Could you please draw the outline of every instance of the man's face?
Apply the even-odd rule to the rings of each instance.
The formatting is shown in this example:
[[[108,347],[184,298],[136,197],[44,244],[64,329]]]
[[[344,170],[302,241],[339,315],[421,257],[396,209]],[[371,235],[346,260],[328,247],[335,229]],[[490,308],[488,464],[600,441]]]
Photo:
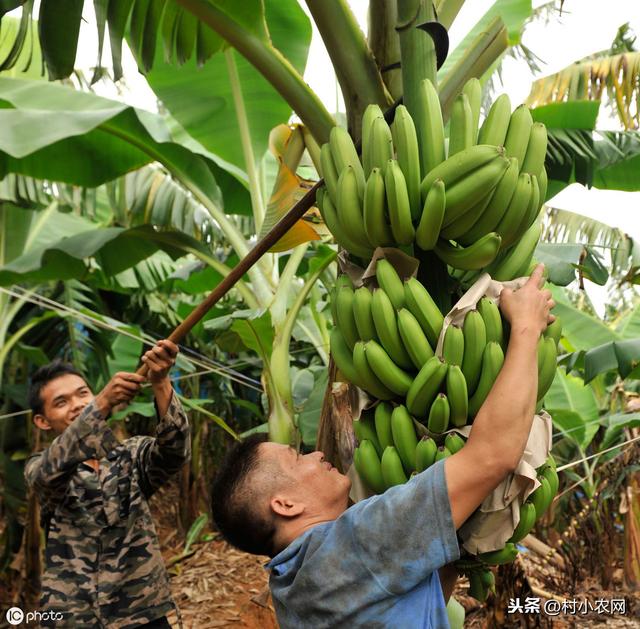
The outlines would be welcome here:
[[[285,483],[279,490],[293,500],[304,503],[306,510],[320,514],[325,514],[329,517],[337,517],[348,507],[348,498],[351,482],[347,476],[341,473],[326,460],[322,452],[317,451],[304,455],[300,454],[294,449],[285,445],[268,442],[260,445],[260,456],[277,463],[284,474],[291,481]]]
[[[40,394],[43,405],[43,413],[34,416],[34,423],[43,430],[52,430],[56,436],[62,433],[95,397],[82,377],[72,374],[64,374],[47,383],[41,390]]]

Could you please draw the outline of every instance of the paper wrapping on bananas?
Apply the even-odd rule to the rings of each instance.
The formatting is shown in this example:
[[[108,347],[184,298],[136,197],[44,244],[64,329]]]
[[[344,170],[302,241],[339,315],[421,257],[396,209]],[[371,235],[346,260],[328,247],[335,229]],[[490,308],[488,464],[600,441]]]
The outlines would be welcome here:
[[[416,276],[419,264],[418,260],[410,256],[399,249],[391,247],[377,247],[374,251],[366,270],[350,261],[347,252],[343,249],[338,256],[338,264],[341,271],[348,275],[355,287],[359,287],[364,285],[377,287],[376,278],[376,264],[379,259],[387,259],[391,264],[399,275],[400,279],[405,280]]]
[[[472,554],[492,551],[502,548],[513,533],[520,520],[520,506],[532,492],[539,487],[540,483],[537,479],[536,469],[545,462],[550,452],[552,443],[552,425],[551,418],[545,410],[535,416],[524,453],[514,473],[505,478],[483,502],[480,507],[465,523],[458,531],[463,547]],[[473,426],[466,426],[455,431],[467,437]]]
[[[504,288],[515,290],[522,287],[526,282],[528,278],[524,277],[504,282],[499,282],[492,279],[489,274],[484,273],[479,278],[456,303],[445,317],[435,352],[438,357],[442,357],[442,351],[446,329],[452,324],[462,326],[465,316],[470,310],[474,310],[479,300],[483,297],[488,297],[498,304],[500,294]]]
[[[474,554],[501,549],[513,533],[519,521],[521,503],[541,484],[537,479],[536,468],[543,464],[549,455],[551,448],[552,423],[549,415],[544,411],[535,416],[523,456],[514,473],[509,475],[485,500],[475,514],[471,516],[459,531],[465,550]],[[475,309],[480,298],[488,297],[498,305],[500,294],[504,288],[515,290],[522,287],[529,278],[524,277],[505,282],[497,282],[485,273],[469,289],[458,301],[445,317],[435,353],[441,358],[445,332],[450,324],[461,326],[468,311]],[[465,437],[469,436],[472,426],[453,429]]]

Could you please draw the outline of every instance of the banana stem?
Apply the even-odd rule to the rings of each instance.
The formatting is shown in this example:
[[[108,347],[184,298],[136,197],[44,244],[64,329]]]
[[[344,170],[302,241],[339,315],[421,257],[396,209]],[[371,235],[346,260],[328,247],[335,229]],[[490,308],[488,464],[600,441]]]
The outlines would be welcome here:
[[[430,79],[435,87],[437,79],[435,45],[430,35],[416,26],[426,22],[435,20],[435,12],[431,0],[397,0],[397,14],[398,20],[397,27],[399,34],[403,91],[403,102],[418,125],[420,120],[419,111],[419,100],[418,96],[421,82],[425,79]],[[417,129],[419,137],[423,137],[423,129]]]
[[[376,61],[379,66],[382,78],[394,101],[402,97],[402,76],[400,67],[386,68],[400,62],[400,46],[398,34],[396,30],[397,16],[397,4],[388,0],[369,0],[369,23],[368,42]]]
[[[251,33],[224,11],[206,0],[176,0],[178,4],[201,20],[237,49],[277,90],[295,111],[320,144],[328,141],[329,133],[335,122],[318,97],[309,87],[291,64],[267,39]]]
[[[264,203],[262,198],[253,150],[248,120],[237,67],[233,54],[233,49],[227,48],[224,52],[233,98],[240,134],[242,148],[249,182],[249,187],[256,233],[260,232],[265,213]]]
[[[360,128],[360,121],[362,113],[368,104],[377,103],[384,109],[392,103],[392,99],[386,89],[372,53],[362,32],[346,0],[334,0],[330,2],[323,0],[305,0],[318,29],[331,59],[342,91],[347,109],[349,128],[353,132]]]
[[[455,97],[459,94],[467,80],[473,77],[480,78],[494,63],[508,47],[508,35],[507,30],[501,18],[497,16],[487,26],[486,30],[480,33],[453,67],[447,67],[446,63],[438,74],[441,81],[439,93],[445,123],[448,118]]]
[[[440,0],[440,2],[436,4],[436,11],[438,20],[445,28],[449,29],[453,23],[456,17],[463,5],[465,0]]]

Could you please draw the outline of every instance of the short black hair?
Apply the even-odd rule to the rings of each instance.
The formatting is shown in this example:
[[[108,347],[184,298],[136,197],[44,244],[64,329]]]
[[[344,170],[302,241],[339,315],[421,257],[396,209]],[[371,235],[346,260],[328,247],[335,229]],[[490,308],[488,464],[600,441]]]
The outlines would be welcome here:
[[[275,556],[274,540],[276,531],[275,517],[261,511],[258,507],[255,490],[260,490],[261,484],[252,486],[252,477],[259,464],[259,446],[268,440],[265,434],[254,434],[234,445],[227,454],[220,466],[212,484],[211,505],[213,519],[224,538],[232,545],[241,550],[253,554]]]
[[[41,367],[36,371],[31,379],[28,395],[28,403],[34,415],[43,413],[44,409],[41,394],[42,389],[50,382],[55,379],[68,374],[76,375],[84,379],[84,377],[74,366],[59,359],[56,359],[50,363]]]

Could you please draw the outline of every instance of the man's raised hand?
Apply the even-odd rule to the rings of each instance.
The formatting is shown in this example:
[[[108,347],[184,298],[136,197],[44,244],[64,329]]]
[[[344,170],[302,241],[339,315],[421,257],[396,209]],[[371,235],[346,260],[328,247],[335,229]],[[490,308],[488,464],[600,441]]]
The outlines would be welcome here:
[[[148,367],[148,380],[152,385],[159,384],[166,379],[170,370],[175,363],[179,350],[176,344],[169,340],[164,339],[157,342],[155,346],[143,355],[142,362]]]
[[[147,379],[143,376],[135,373],[117,372],[95,398],[95,405],[105,414],[111,413],[112,408],[120,404],[128,404],[138,393],[142,385]]]
[[[523,287],[515,291],[504,289],[500,296],[500,309],[511,325],[513,331],[515,327],[519,331],[531,331],[539,335],[546,329],[547,325],[553,322],[556,318],[549,312],[555,305],[550,291],[542,288],[544,281],[543,273],[545,265],[539,264],[534,270],[528,281]]]

